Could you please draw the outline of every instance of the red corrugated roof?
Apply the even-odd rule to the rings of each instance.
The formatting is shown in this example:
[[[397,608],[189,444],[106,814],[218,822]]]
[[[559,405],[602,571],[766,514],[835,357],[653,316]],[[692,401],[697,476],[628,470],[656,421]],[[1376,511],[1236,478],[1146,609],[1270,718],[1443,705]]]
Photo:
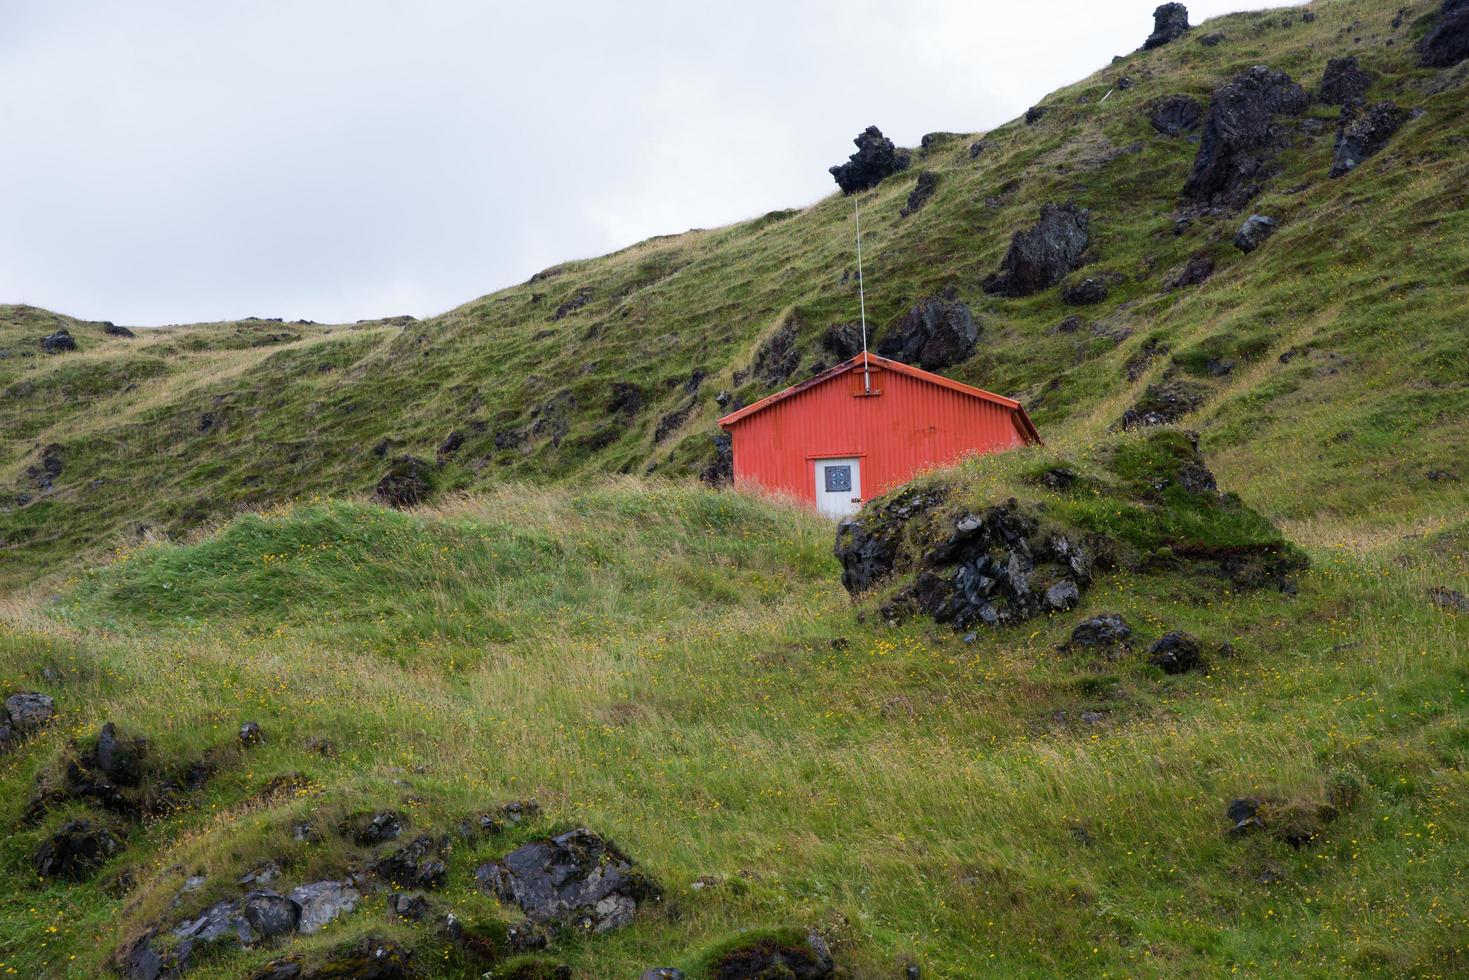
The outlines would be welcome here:
[[[723,428],[727,428],[754,414],[765,410],[805,390],[849,372],[862,369],[865,363],[871,367],[894,371],[973,397],[1003,406],[1014,413],[1017,429],[1030,441],[1041,443],[1040,437],[1024,408],[1018,401],[981,389],[973,387],[913,366],[864,352],[804,381],[775,393],[719,419],[718,424]]]

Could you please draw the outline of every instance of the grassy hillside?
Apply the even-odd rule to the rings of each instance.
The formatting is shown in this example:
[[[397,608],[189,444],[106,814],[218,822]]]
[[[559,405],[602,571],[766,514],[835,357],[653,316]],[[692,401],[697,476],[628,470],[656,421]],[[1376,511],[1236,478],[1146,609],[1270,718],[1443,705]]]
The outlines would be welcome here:
[[[1038,102],[1049,110],[1034,126],[1018,120],[983,135],[987,149],[971,159],[972,136],[933,140],[908,171],[863,194],[870,310],[880,330],[921,298],[952,285],[984,327],[978,352],[951,375],[1025,400],[1047,440],[1071,445],[1100,435],[1148,385],[1170,372],[1197,378],[1209,397],[1192,423],[1229,484],[1308,534],[1314,522],[1342,517],[1379,527],[1433,521],[1456,511],[1463,484],[1426,478],[1430,472],[1462,473],[1469,399],[1460,366],[1469,328],[1458,311],[1469,294],[1469,220],[1462,69],[1420,69],[1414,48],[1435,4],[1340,0],[1294,9],[1220,17],[1173,44],[1128,58]],[[804,210],[777,212],[734,226],[655,239],[603,258],[571,262],[427,321],[328,326],[252,322],[172,328],[123,341],[76,323],[80,354],[41,356],[38,340],[67,319],[25,307],[0,309],[0,538],[8,580],[137,538],[140,527],[173,534],[245,505],[371,488],[386,464],[370,450],[432,457],[452,430],[466,439],[441,473],[448,490],[605,472],[693,473],[710,457],[721,389],[746,403],[833,359],[819,344],[827,326],[855,318],[849,201],[837,195]],[[1190,94],[1203,100],[1235,71],[1264,61],[1314,89],[1330,57],[1352,53],[1376,76],[1368,95],[1423,112],[1353,173],[1328,179],[1338,107],[1314,103],[1303,120],[1288,120],[1290,147],[1253,210],[1276,217],[1281,231],[1257,252],[1243,256],[1228,244],[1244,214],[1203,215],[1178,234],[1174,217],[1198,140],[1160,135],[1147,121],[1147,106],[1162,95]],[[1092,210],[1091,260],[1080,275],[1117,277],[1104,304],[1075,310],[1054,289],[1020,300],[985,295],[979,283],[997,267],[1013,231],[1030,226],[1041,203],[1071,199]],[[750,371],[761,344],[789,320],[795,323],[794,357],[760,378]],[[1211,255],[1218,269],[1201,287],[1165,288],[1196,252]],[[920,169],[940,175],[936,195],[913,216],[899,216]],[[54,444],[64,468],[45,491],[24,473]],[[1088,324],[1072,334],[1055,329],[1072,312]],[[1209,359],[1236,363],[1226,378],[1208,374]],[[1215,47],[1197,43],[1207,33],[1226,35]]]
[[[571,262],[440,316],[333,325],[253,320],[133,331],[22,306],[0,307],[0,693],[44,691],[59,713],[35,733],[0,747],[0,975],[85,977],[128,967],[129,951],[177,952],[176,925],[243,894],[242,875],[275,863],[279,889],[360,874],[361,904],[317,934],[193,950],[188,977],[367,976],[344,952],[364,940],[408,954],[418,976],[633,977],[656,965],[723,980],[752,942],[810,959],[816,932],[846,977],[1306,975],[1452,976],[1469,972],[1468,616],[1442,588],[1469,591],[1469,207],[1469,67],[1421,69],[1415,50],[1436,3],[1320,0],[1308,7],[1223,17],[1038,101],[1045,113],[977,135],[935,134],[906,170],[861,195],[869,302],[880,339],[920,299],[951,289],[982,324],[976,354],[944,373],[1024,400],[1048,445],[935,472],[862,515],[879,530],[919,499],[921,516],[902,519],[897,573],[854,602],[841,587],[831,524],[773,502],[699,486],[722,403],[749,402],[836,359],[822,337],[855,314],[849,199],[649,241],[603,258]],[[1342,177],[1328,178],[1340,108],[1319,102],[1278,124],[1286,146],[1246,210],[1185,208],[1179,194],[1200,142],[1155,131],[1147,111],[1163,95],[1208,96],[1238,70],[1264,62],[1315,89],[1328,60],[1349,53],[1374,75],[1368,94],[1415,112],[1382,150]],[[959,516],[1010,506],[1084,546],[1096,561],[1075,608],[971,632],[911,614],[910,601]],[[631,925],[599,934],[559,928],[529,949],[517,911],[476,886],[476,870],[550,834],[583,826],[615,842],[651,880]],[[1043,204],[1070,200],[1092,210],[1086,263],[1066,278],[1107,281],[1103,303],[1067,306],[1061,285],[1017,300],[981,288]],[[421,923],[388,914],[383,861],[420,834],[444,868]],[[37,877],[37,852],[75,819],[113,835],[105,855],[75,881]],[[409,453],[431,463],[433,495],[421,509],[389,511],[367,497],[392,460]],[[1162,383],[1193,386],[1202,404],[1174,427],[1118,432],[1121,416]],[[1170,674],[1148,660],[1153,642],[1178,629],[1198,638],[1205,668]],[[1122,648],[1066,646],[1078,622],[1117,612],[1135,632]],[[1248,255],[1229,242],[1250,211],[1273,216],[1280,230]],[[396,842],[362,837],[360,817],[391,810],[407,830]],[[939,175],[934,197],[902,217],[921,170]],[[1202,253],[1216,269],[1201,285],[1170,285]],[[1200,488],[1188,429],[1225,496]],[[43,354],[41,339],[64,327],[78,350]],[[1270,564],[1268,576],[1220,572],[1245,558]],[[540,810],[516,822],[499,808],[528,799]]]

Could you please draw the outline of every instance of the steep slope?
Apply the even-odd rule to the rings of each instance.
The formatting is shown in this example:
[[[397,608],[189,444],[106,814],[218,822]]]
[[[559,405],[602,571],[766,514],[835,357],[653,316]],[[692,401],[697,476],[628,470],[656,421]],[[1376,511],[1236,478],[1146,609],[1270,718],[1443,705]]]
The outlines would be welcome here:
[[[1221,18],[1040,100],[1039,111],[977,138],[935,133],[907,170],[863,193],[870,304],[879,341],[913,304],[945,289],[970,305],[983,328],[977,352],[948,374],[1025,400],[1049,441],[1078,445],[1103,433],[1155,382],[1183,378],[1203,402],[1190,419],[1220,472],[1248,498],[1309,534],[1314,522],[1347,517],[1365,527],[1398,527],[1450,515],[1461,501],[1468,401],[1461,367],[1469,260],[1463,67],[1421,68],[1415,43],[1431,26],[1435,4],[1343,1]],[[40,338],[65,319],[26,308],[6,308],[0,326],[5,493],[0,523],[9,580],[34,567],[55,570],[70,555],[135,539],[139,526],[174,533],[246,504],[372,488],[390,455],[408,451],[430,460],[451,432],[463,441],[441,464],[443,489],[481,487],[503,478],[560,479],[595,472],[699,473],[711,460],[719,394],[746,403],[836,358],[822,343],[830,326],[854,319],[850,200],[837,195],[801,211],[776,212],[736,226],[655,239],[603,258],[568,263],[431,320],[332,327],[251,323],[175,328],[123,342],[79,324],[80,354],[40,355]],[[1271,147],[1248,208],[1212,207],[1181,197],[1209,120],[1169,137],[1149,121],[1159,99],[1189,95],[1201,104],[1237,73],[1262,62],[1316,91],[1331,58],[1353,54],[1370,77],[1366,100],[1393,99],[1409,116],[1381,150],[1341,177],[1330,178],[1340,106],[1320,101],[1272,120]],[[1085,265],[1059,285],[1019,299],[983,292],[1016,231],[1031,227],[1042,204],[1072,201],[1091,211]],[[1247,255],[1229,244],[1250,211],[1273,216],[1279,232]],[[1102,302],[1073,308],[1062,297],[1086,278],[1106,286]],[[26,475],[51,445],[63,467],[53,479]],[[902,214],[921,171],[933,193],[914,213]],[[1191,264],[1214,269],[1201,284],[1169,288]]]

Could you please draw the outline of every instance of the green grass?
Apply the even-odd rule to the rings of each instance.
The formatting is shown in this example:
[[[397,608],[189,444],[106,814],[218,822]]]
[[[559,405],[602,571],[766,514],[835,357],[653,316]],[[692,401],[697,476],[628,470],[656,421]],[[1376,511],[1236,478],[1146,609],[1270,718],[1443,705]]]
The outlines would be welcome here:
[[[926,208],[899,219],[914,175],[895,176],[862,198],[869,295],[877,335],[919,298],[952,285],[983,324],[978,353],[947,374],[1024,400],[1048,444],[920,478],[949,492],[945,513],[1019,497],[1051,520],[1111,539],[1120,551],[1073,612],[979,634],[972,644],[922,619],[887,625],[878,595],[853,603],[839,587],[830,524],[766,500],[696,487],[688,478],[710,459],[719,391],[749,402],[779,387],[746,375],[764,338],[795,322],[801,376],[830,361],[818,338],[856,309],[846,199],[642,243],[612,255],[573,262],[425,321],[322,325],[253,321],[160,328],[129,339],[33,306],[0,307],[0,591],[0,690],[41,689],[59,698],[60,719],[0,764],[0,976],[97,976],[128,940],[233,893],[239,875],[277,856],[292,883],[342,873],[368,857],[331,831],[348,813],[394,805],[419,832],[451,832],[465,815],[517,798],[543,803],[539,823],[455,846],[438,907],[491,931],[513,916],[472,887],[472,868],[543,832],[584,824],[613,838],[664,886],[665,900],[622,932],[558,937],[546,956],[586,978],[636,976],[649,965],[680,965],[697,978],[739,936],[819,929],[853,978],[890,977],[916,962],[927,976],[1459,975],[1469,971],[1468,620],[1428,602],[1433,585],[1469,591],[1469,379],[1465,376],[1469,164],[1462,78],[1417,68],[1412,49],[1432,4],[1374,0],[1317,0],[1311,22],[1295,9],[1232,15],[1199,28],[1229,37],[1213,49],[1186,38],[1046,96],[1043,120],[997,127],[977,160],[963,137],[920,157],[942,180]],[[1313,87],[1328,58],[1350,51],[1378,76],[1370,95],[1422,110],[1381,153],[1341,180],[1327,179],[1336,110],[1315,106],[1252,210],[1276,216],[1280,232],[1248,257],[1227,244],[1243,215],[1203,216],[1175,235],[1176,197],[1197,145],[1153,134],[1143,107],[1164,93],[1206,94],[1236,69],[1265,61]],[[151,739],[160,765],[176,769],[210,752],[220,769],[187,808],[119,829],[128,847],[87,884],[37,882],[32,851],[77,805],[26,825],[25,802],[106,719]],[[1093,274],[1120,273],[1105,304],[1073,310],[1052,290],[1020,301],[986,296],[978,286],[1043,202],[1072,198],[1093,210]],[[379,895],[319,937],[204,958],[190,976],[237,977],[286,950],[311,957],[368,932],[408,944],[427,975],[480,975],[430,929],[387,922]],[[1185,421],[1228,497],[1216,500],[1152,482],[1189,458],[1184,431],[1117,433],[1115,424],[1149,385],[1177,378],[1203,386],[1205,405]],[[1293,593],[1225,588],[1166,559],[1243,548],[1305,555]],[[1281,813],[1310,813],[1345,785],[1361,793],[1302,850],[1266,834],[1227,838],[1226,803],[1253,794]],[[435,497],[414,512],[382,510],[364,497],[398,454],[432,460],[451,429],[465,445],[434,466]],[[1057,651],[1078,618],[1120,611],[1139,632],[1132,650],[1114,660]],[[1173,628],[1199,636],[1210,671],[1170,678],[1145,662],[1147,645]],[[1204,286],[1170,292],[1163,284],[1199,250],[1218,265]],[[47,446],[59,446],[64,469],[48,490],[26,473]],[[42,356],[39,339],[63,325],[78,339],[77,354]],[[640,407],[612,417],[613,383],[637,385]],[[244,720],[265,726],[263,748],[234,747]],[[1078,473],[1069,491],[1038,482],[1056,464]],[[293,839],[303,819],[323,833],[321,844]],[[556,320],[558,306],[585,292],[587,304]],[[207,884],[172,903],[190,874]],[[1053,329],[1079,311],[1081,331]]]

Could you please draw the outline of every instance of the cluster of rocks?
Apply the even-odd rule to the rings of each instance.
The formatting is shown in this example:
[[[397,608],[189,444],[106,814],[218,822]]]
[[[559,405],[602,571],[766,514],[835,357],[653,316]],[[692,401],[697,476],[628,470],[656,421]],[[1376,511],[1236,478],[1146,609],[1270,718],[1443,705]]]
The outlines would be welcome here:
[[[1067,641],[1059,645],[1058,650],[1067,653],[1083,652],[1098,655],[1108,660],[1114,660],[1132,649],[1133,628],[1120,613],[1102,613],[1081,621],[1072,630]],[[1202,643],[1193,635],[1183,631],[1169,631],[1151,645],[1147,653],[1147,662],[1170,675],[1206,670]]]
[[[898,149],[890,139],[886,138],[876,126],[870,126],[853,140],[857,150],[846,163],[833,166],[829,171],[844,194],[853,194],[874,187],[887,177],[907,168],[911,162],[909,154]]]
[[[1176,379],[1148,386],[1137,403],[1125,411],[1120,421],[1121,428],[1128,429],[1168,424],[1179,420],[1201,407],[1204,401],[1206,391],[1204,387],[1194,382]]]
[[[947,535],[923,551],[914,564],[916,579],[896,594],[883,609],[893,619],[918,610],[962,630],[976,624],[991,625],[1018,622],[1048,611],[1061,611],[1076,605],[1092,577],[1092,558],[1079,537],[1044,528],[1036,516],[1013,499],[977,514],[965,512],[954,519]],[[932,507],[932,503],[900,497],[875,516],[851,518],[838,526],[835,554],[843,566],[843,585],[857,595],[889,576],[896,566],[908,520]],[[904,507],[917,504],[907,517],[901,515]]]
[[[1305,91],[1285,73],[1260,65],[1240,72],[1213,93],[1203,120],[1200,146],[1183,190],[1185,197],[1201,205],[1240,207],[1256,195],[1270,173],[1270,166],[1284,142],[1284,135],[1272,123],[1277,115],[1300,115],[1310,103]]]
[[[523,845],[499,861],[483,865],[474,872],[480,889],[520,908],[532,922],[555,923],[586,931],[602,932],[629,924],[641,904],[659,901],[659,890],[653,881],[635,869],[633,862],[614,844],[583,827]]]
[[[951,290],[940,295],[928,298],[913,307],[885,332],[876,349],[877,354],[911,364],[916,364],[926,370],[938,370],[963,362],[974,354],[980,334],[980,328],[967,305],[957,299],[957,294]]]
[[[984,292],[1014,297],[1027,296],[1054,286],[1079,265],[1090,242],[1090,211],[1069,202],[1063,205],[1046,204],[1042,207],[1036,224],[1030,228],[1015,232],[999,271],[983,283]]]

